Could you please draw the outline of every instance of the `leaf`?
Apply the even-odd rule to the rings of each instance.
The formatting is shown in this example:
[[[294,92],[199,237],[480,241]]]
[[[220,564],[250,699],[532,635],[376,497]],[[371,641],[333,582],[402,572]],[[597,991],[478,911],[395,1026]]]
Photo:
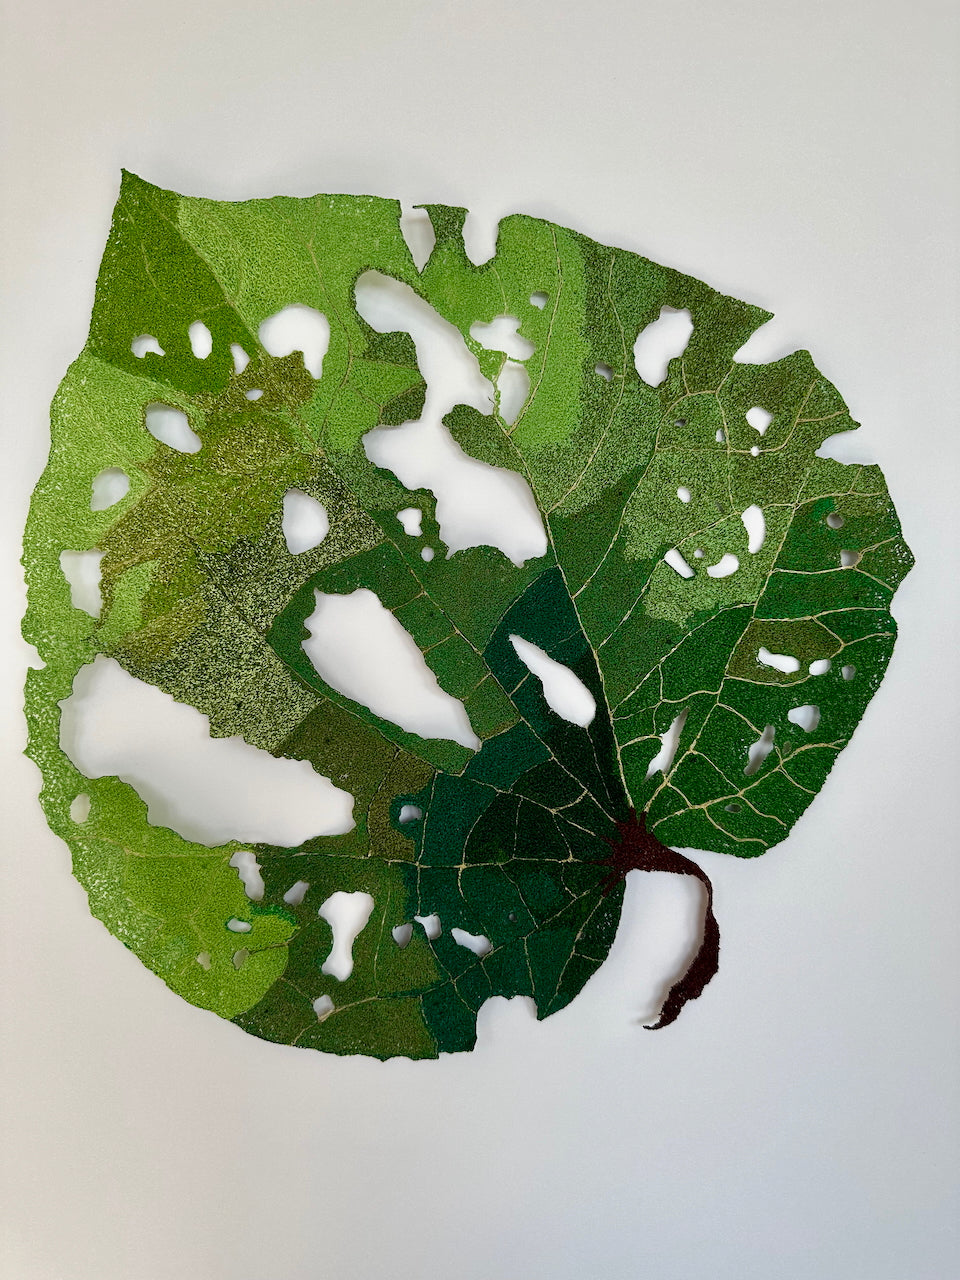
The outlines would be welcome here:
[[[25,543],[30,603],[23,630],[47,664],[28,678],[29,751],[45,775],[41,798],[52,828],[68,842],[93,912],[177,992],[264,1038],[339,1052],[420,1057],[473,1047],[478,1007],[492,994],[532,996],[541,1018],[566,1006],[605,958],[617,927],[625,876],[631,868],[694,874],[708,891],[702,951],[663,1007],[662,1026],[710,980],[720,945],[707,876],[671,844],[753,857],[782,840],[821,786],[879,684],[894,645],[891,594],[912,562],[878,468],[844,465],[816,454],[826,437],[855,427],[841,398],[802,351],[767,365],[738,364],[734,355],[768,314],[641,257],[525,215],[502,221],[494,259],[476,268],[463,252],[463,210],[428,205],[437,245],[419,274],[401,235],[397,202],[351,195],[225,203],[182,197],[125,174],[98,282],[89,339],[53,401],[51,459],[34,495]],[[212,732],[310,765],[354,794],[355,829],[292,849],[255,845],[265,892],[249,901],[236,872],[237,841],[211,849],[149,824],[141,797],[120,778],[85,779],[59,747],[59,704],[98,652],[209,717]],[[525,366],[530,391],[515,414],[457,403],[444,421],[468,455],[524,477],[544,521],[548,549],[519,566],[486,544],[424,560],[423,546],[442,546],[443,521],[429,490],[411,490],[366,458],[366,433],[418,418],[427,391],[410,334],[376,332],[357,311],[354,288],[367,270],[407,285],[459,331],[492,386],[508,364]],[[371,589],[416,642],[444,692],[462,701],[481,747],[411,734],[325,683],[302,647],[318,593],[346,594]],[[329,347],[311,374],[300,354],[270,355],[260,338],[263,322],[291,305],[314,308],[329,322]],[[573,672],[597,704],[587,727],[560,718],[510,637],[518,637]],[[694,332],[656,388],[638,376],[633,344],[666,308],[690,312]],[[322,905],[336,893],[369,893],[375,906],[354,944],[352,973],[342,980],[322,971],[333,934]],[[291,555],[281,529],[284,494],[293,489],[324,507],[330,530],[313,549]],[[73,607],[60,551],[101,551],[101,616]],[[201,447],[182,453],[150,433],[148,410],[160,404],[183,414]],[[130,490],[111,507],[91,511],[91,483],[110,467],[127,473]],[[478,342],[501,315],[517,318],[526,358]],[[423,512],[421,537],[404,534],[396,513],[412,506]],[[190,328],[201,322],[212,339],[209,354],[195,355]],[[758,548],[743,513],[760,510],[766,535]],[[89,816],[69,816],[78,793],[90,795]],[[227,921],[248,925],[239,948]]]

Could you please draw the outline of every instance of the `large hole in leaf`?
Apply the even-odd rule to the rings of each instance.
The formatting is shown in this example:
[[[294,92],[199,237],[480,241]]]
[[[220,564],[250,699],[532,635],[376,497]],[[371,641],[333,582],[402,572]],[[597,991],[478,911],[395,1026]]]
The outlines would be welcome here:
[[[182,453],[196,453],[202,448],[202,440],[191,428],[186,414],[177,408],[158,402],[147,405],[145,412],[145,424],[148,431],[156,440]]]
[[[666,563],[678,574],[683,578],[688,579],[694,577],[694,571],[677,548],[671,548],[665,554],[663,558]]]
[[[488,416],[493,410],[494,391],[458,329],[447,321],[407,285],[375,271],[367,271],[356,282],[357,312],[378,332],[406,331],[414,340],[419,368],[427,387],[423,412],[419,421],[368,431],[363,440],[366,456],[376,465],[393,472],[409,490],[428,488],[436,497],[436,517],[449,554],[486,544],[498,548],[518,566],[547,552],[547,538],[540,513],[527,480],[515,470],[496,467],[470,456],[456,443],[441,419],[457,404],[467,405]]]
[[[374,906],[374,899],[367,892],[349,892],[337,891],[325,900],[317,913],[330,925],[333,935],[331,951],[321,967],[321,972],[344,982],[351,974],[354,966],[352,950],[355,940],[366,926]]]
[[[142,358],[149,353],[156,354],[160,356],[164,356],[165,352],[155,337],[148,334],[141,334],[133,339],[131,343],[131,348],[132,354],[138,358]]]
[[[788,720],[807,732],[813,732],[818,727],[821,716],[819,707],[814,704],[804,704],[788,711],[787,716]]]
[[[102,602],[100,583],[101,579],[101,564],[103,553],[95,549],[82,551],[63,550],[59,558],[62,572],[70,588],[71,602],[72,606],[85,612],[94,618],[99,618]]]
[[[661,737],[661,749],[650,762],[647,768],[646,775],[647,780],[657,772],[661,772],[666,776],[672,767],[678,748],[681,735],[688,716],[688,709],[684,708],[674,719],[668,729]]]
[[[682,355],[686,349],[693,332],[693,323],[689,310],[663,306],[658,317],[638,333],[633,351],[635,365],[640,378],[651,387],[659,387],[666,378],[670,361]]]
[[[126,672],[114,659],[100,656],[77,672],[71,695],[61,703],[61,748],[87,778],[118,776],[134,788],[147,805],[149,822],[172,829],[187,839],[212,847],[230,840],[294,847],[313,836],[345,833],[353,828],[353,797],[313,770],[307,762],[279,759],[239,738],[211,738],[208,717]]]
[[[90,506],[91,511],[107,510],[118,503],[128,493],[130,486],[130,478],[121,468],[113,467],[104,469],[93,478]]]
[[[731,553],[725,553],[717,563],[712,565],[708,565],[706,571],[709,576],[715,578],[722,578],[730,576],[738,570],[739,566],[739,560],[737,556]]]
[[[452,927],[451,932],[452,939],[459,945],[469,950],[478,957],[482,957],[492,951],[492,945],[486,936],[472,934],[467,931],[457,927]]]
[[[212,334],[206,325],[200,321],[196,321],[189,326],[188,335],[193,355],[198,359],[206,359],[211,354],[213,346]]]
[[[230,862],[230,866],[236,869],[247,897],[253,901],[260,901],[264,897],[265,887],[259,864],[254,853],[249,850],[239,850],[232,855]]]
[[[757,656],[760,663],[785,674],[791,674],[799,671],[800,663],[795,656],[770,652],[765,646],[760,646]]]
[[[329,530],[329,521],[326,509],[318,500],[298,489],[290,489],[284,494],[282,528],[288,551],[296,555],[313,549],[323,541]]]
[[[571,723],[586,727],[592,722],[596,714],[596,702],[590,691],[571,669],[553,659],[537,646],[512,633],[509,638],[518,656],[531,672],[541,683],[544,697],[548,705],[555,713]]]
[[[265,350],[271,355],[278,358],[297,352],[302,353],[304,366],[315,380],[321,377],[323,361],[329,346],[330,330],[329,323],[325,315],[313,308],[302,304],[292,304],[264,320],[259,326],[258,337]]]
[[[766,524],[762,509],[758,505],[754,504],[743,511],[741,519],[748,536],[748,550],[750,554],[756,554],[763,546],[766,536]]]
[[[476,751],[480,746],[462,702],[443,691],[412,637],[370,589],[361,588],[347,595],[315,593],[316,609],[304,622],[309,634],[302,647],[322,679],[345,696],[368,707],[375,714],[425,738],[450,739]]]

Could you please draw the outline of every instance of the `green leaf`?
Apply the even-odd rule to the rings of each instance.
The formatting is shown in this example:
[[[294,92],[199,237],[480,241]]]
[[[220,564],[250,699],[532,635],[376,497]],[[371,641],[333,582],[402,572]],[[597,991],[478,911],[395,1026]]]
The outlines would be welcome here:
[[[344,196],[223,203],[182,197],[125,174],[98,282],[89,339],[53,401],[51,459],[34,495],[25,543],[30,602],[24,629],[46,665],[28,678],[29,750],[45,776],[41,796],[51,827],[69,843],[93,912],[178,993],[265,1038],[339,1052],[418,1057],[473,1047],[478,1007],[491,995],[532,997],[541,1018],[566,1006],[604,959],[616,932],[626,872],[659,869],[694,875],[707,886],[709,911],[701,955],[669,996],[658,1025],[669,1023],[711,977],[719,948],[709,881],[674,845],[752,856],[781,841],[820,788],[882,678],[895,639],[889,601],[911,560],[879,470],[817,456],[825,437],[854,428],[842,399],[802,351],[767,365],[738,364],[734,355],[768,314],[691,278],[542,220],[517,215],[501,222],[495,257],[478,268],[465,257],[462,210],[427,205],[437,243],[421,274],[413,267],[393,200]],[[59,709],[80,669],[99,653],[209,717],[211,732],[311,766],[355,796],[353,830],[291,848],[253,845],[265,885],[262,899],[250,902],[232,865],[239,841],[211,849],[149,824],[141,797],[120,778],[85,779],[60,748]],[[471,327],[512,315],[528,344],[529,395],[514,420],[457,404],[444,421],[468,455],[524,477],[545,523],[547,551],[518,567],[491,545],[423,559],[422,547],[443,545],[434,497],[368,461],[363,437],[420,416],[426,388],[409,334],[375,332],[356,310],[356,281],[371,270],[408,286],[457,329],[492,384],[508,358],[472,338]],[[342,595],[371,589],[418,645],[442,690],[463,702],[480,749],[410,733],[324,682],[303,646],[318,592]],[[316,309],[330,322],[329,347],[316,380],[298,353],[273,357],[260,340],[262,323],[293,303]],[[573,671],[598,708],[587,728],[560,717],[510,638],[518,635]],[[657,388],[637,375],[634,341],[666,308],[689,311],[694,333]],[[342,980],[322,971],[333,939],[322,905],[335,893],[369,893],[375,906],[353,947],[353,972]],[[282,536],[283,496],[294,487],[325,506],[330,531],[315,549],[292,556]],[[100,550],[103,605],[98,619],[72,606],[60,551]],[[147,407],[160,403],[185,414],[201,448],[180,453],[147,431]],[[93,478],[117,466],[130,477],[129,492],[108,510],[90,510]],[[424,538],[405,535],[396,514],[409,505],[422,510]],[[187,331],[200,320],[212,336],[212,353],[197,359]],[[742,516],[760,508],[766,535],[755,547]],[[69,816],[78,793],[90,796],[90,815]],[[762,436],[747,419],[754,407],[770,416]],[[227,921],[249,924],[240,946]],[[471,950],[452,930],[487,940]],[[231,345],[250,357],[236,373]],[[393,933],[413,923],[406,946]]]

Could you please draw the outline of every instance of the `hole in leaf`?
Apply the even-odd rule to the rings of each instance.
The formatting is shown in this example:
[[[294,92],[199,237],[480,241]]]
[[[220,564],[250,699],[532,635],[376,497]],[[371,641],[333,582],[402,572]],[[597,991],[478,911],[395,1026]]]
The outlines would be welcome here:
[[[192,352],[195,358],[203,360],[211,354],[213,346],[212,334],[206,325],[200,321],[196,321],[189,326],[188,335]]]
[[[857,550],[841,550],[840,557],[841,567],[854,567],[860,563],[864,552]]]
[[[734,814],[741,812],[743,806],[736,802],[725,805],[725,811]]]
[[[748,754],[748,761],[744,769],[744,775],[753,776],[759,771],[764,761],[773,749],[775,730],[773,726],[767,724],[760,738],[750,746]]]
[[[230,352],[233,360],[234,370],[235,374],[239,375],[243,372],[249,363],[250,357],[240,345],[233,342],[230,346]]]
[[[841,671],[842,678],[846,681],[850,681],[854,679],[857,669],[854,665],[849,664],[842,666]]]
[[[529,300],[531,305],[541,310],[544,308],[548,300],[548,293],[541,291],[535,291],[530,296]]]
[[[487,937],[470,933],[458,927],[452,927],[451,935],[457,944],[469,950],[480,958],[492,951],[492,945]]]
[[[692,495],[690,489],[684,486],[680,486],[677,491],[677,497],[682,503],[687,504],[691,501]]]
[[[335,1007],[332,998],[327,994],[322,994],[311,1003],[319,1022],[323,1022],[327,1018],[334,1012]]]
[[[845,522],[842,516],[837,512],[830,512],[826,517],[826,524],[832,529],[839,529],[843,527]]]
[[[530,387],[530,377],[524,366],[506,359],[498,377],[497,388],[498,411],[501,418],[509,425],[514,425],[529,395]]]
[[[754,503],[742,513],[741,519],[748,536],[748,550],[750,554],[756,554],[763,546],[766,536],[766,529],[765,520],[762,509]]]
[[[467,212],[463,227],[463,238],[464,250],[468,259],[475,266],[481,266],[495,256],[499,227],[499,219],[490,219],[477,209],[472,209]]]
[[[394,927],[390,932],[394,941],[401,949],[405,948],[409,943],[412,937],[413,927],[412,922],[407,922]]]
[[[249,957],[250,953],[248,947],[235,950],[231,958],[234,968],[239,970]]]
[[[259,864],[254,853],[249,850],[238,850],[232,855],[229,865],[237,871],[247,897],[254,902],[264,899],[265,887]]]
[[[759,406],[754,406],[746,412],[746,422],[753,428],[762,436],[763,436],[772,421],[772,414],[765,409]]]
[[[298,880],[286,892],[283,896],[283,901],[291,906],[299,906],[303,901],[306,894],[310,887],[309,882],[302,880]]]
[[[704,551],[700,548],[694,549],[693,555],[695,559],[702,559],[704,556]]]
[[[425,916],[415,916],[414,919],[421,925],[428,940],[436,940],[440,935],[442,931],[440,919],[437,913]]]
[[[519,334],[520,319],[516,316],[501,314],[488,323],[474,321],[469,330],[470,336],[481,346],[488,350],[502,352],[513,360],[522,361],[527,360],[535,351],[535,345],[525,337]]]
[[[196,960],[199,966],[205,971],[210,971],[212,964],[210,953],[206,951],[197,954]]]
[[[252,923],[233,917],[226,922],[226,927],[233,932],[244,933],[252,931]]]
[[[715,438],[717,443],[725,443],[726,437],[723,428],[719,428],[716,432]]]
[[[408,248],[418,273],[422,272],[432,253],[436,242],[436,235],[427,210],[403,204],[399,222],[401,233]]]
[[[706,571],[709,576],[713,578],[723,578],[731,575],[739,569],[739,560],[737,556],[731,553],[725,553],[722,557],[720,561],[713,565],[708,565]]]
[[[429,562],[433,560],[435,556],[435,551],[433,547],[427,546],[421,550],[421,557],[425,562]]]
[[[872,465],[874,460],[867,456],[866,451],[860,442],[860,432],[852,429],[836,433],[826,438],[817,450],[815,456],[821,458],[832,459],[847,464]]]
[[[818,659],[810,663],[809,669],[809,673],[814,676],[825,674],[830,671],[832,664],[831,659]]]
[[[101,655],[78,671],[71,695],[61,702],[60,747],[86,777],[120,776],[148,805],[148,819],[153,825],[169,827],[187,839],[212,847],[232,840],[293,848],[315,835],[345,833],[353,828],[353,797],[313,770],[308,762],[280,759],[237,738],[211,737],[209,719],[191,706],[177,702],[167,693],[128,674],[115,660]]]
[[[401,807],[398,817],[399,824],[403,824],[417,820],[423,817],[422,810],[419,806],[405,802]]]
[[[142,359],[146,354],[153,353],[163,357],[166,353],[154,336],[147,334],[143,334],[134,338],[131,343],[131,351],[134,356]]]
[[[688,709],[684,708],[674,719],[666,732],[660,737],[661,749],[649,763],[646,773],[646,779],[651,778],[657,771],[662,772],[666,776],[672,767],[682,732],[688,716]]]
[[[800,666],[799,660],[795,657],[771,652],[765,647],[760,647],[757,655],[759,662],[785,674],[789,674],[797,672]]]
[[[422,536],[422,521],[423,513],[419,508],[409,507],[398,511],[397,517],[407,535],[417,537]]]
[[[788,711],[787,718],[790,722],[796,725],[806,732],[813,732],[818,727],[821,717],[820,708],[813,704],[804,704]]]
[[[244,392],[245,398],[249,401],[255,401],[260,399],[263,395],[262,389],[256,388],[251,388]]]
[[[608,364],[601,362],[595,365],[594,372],[607,382],[611,382],[613,377],[613,368]]]
[[[321,972],[344,982],[351,974],[354,966],[352,950],[355,941],[367,924],[375,902],[370,893],[337,891],[323,902],[317,914],[330,925],[333,935],[331,951],[321,967]]]
[[[694,571],[681,554],[677,548],[671,548],[663,557],[664,561],[682,577],[688,579],[694,577]]]
[[[761,451],[759,446],[755,445],[750,448],[750,453],[752,457],[758,457]]]
[[[79,825],[84,823],[88,820],[91,809],[91,798],[89,794],[85,792],[81,792],[72,800],[69,810],[69,815],[72,821]]]
[[[65,550],[61,552],[59,559],[62,573],[69,586],[72,606],[83,611],[95,619],[99,617],[102,606],[102,598],[100,589],[102,552],[95,549],[82,551]]]
[[[518,657],[541,683],[544,698],[551,710],[569,722],[586,728],[596,716],[596,702],[590,691],[571,669],[553,659],[540,648],[517,635],[511,634],[509,638]]]
[[[329,345],[330,328],[326,316],[312,307],[302,304],[292,304],[265,319],[259,326],[258,337],[265,350],[272,356],[279,358],[297,352],[302,353],[304,366],[314,379],[320,379],[324,359]]]
[[[92,481],[92,494],[89,508],[93,511],[106,510],[117,504],[130,490],[130,478],[121,468],[113,467],[102,470]]]
[[[681,356],[687,348],[694,327],[689,310],[663,306],[658,317],[639,332],[633,349],[634,359],[637,371],[644,382],[651,387],[659,387],[666,379],[670,361]]]
[[[157,402],[147,405],[145,413],[145,424],[148,431],[155,439],[180,452],[187,453],[197,453],[202,446],[202,441],[191,428],[186,414],[180,410],[165,404]]]
[[[371,589],[360,588],[345,596],[315,591],[316,608],[304,623],[309,635],[302,647],[323,681],[345,696],[366,706],[377,715],[420,737],[450,739],[476,751],[481,745],[470,724],[463,703],[444,692],[413,639]]]
[[[325,507],[313,497],[298,489],[290,489],[284,494],[282,528],[287,548],[290,553],[296,555],[313,549],[323,541],[329,530],[329,520]]]

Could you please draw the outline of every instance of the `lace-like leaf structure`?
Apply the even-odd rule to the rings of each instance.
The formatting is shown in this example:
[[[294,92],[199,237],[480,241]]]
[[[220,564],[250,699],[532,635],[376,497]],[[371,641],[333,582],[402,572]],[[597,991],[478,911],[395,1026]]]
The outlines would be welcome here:
[[[67,841],[93,913],[176,992],[262,1038],[335,1052],[426,1057],[474,1046],[478,1008],[491,995],[531,997],[541,1018],[564,1008],[605,959],[617,927],[626,872],[657,869],[697,875],[710,898],[701,954],[668,997],[658,1025],[671,1021],[715,970],[719,938],[707,876],[675,846],[753,857],[783,840],[818,791],[878,686],[895,643],[890,597],[912,562],[879,469],[817,456],[825,437],[855,428],[841,397],[802,350],[769,364],[737,363],[736,353],[769,314],[638,256],[530,216],[504,219],[493,258],[477,267],[463,250],[464,209],[426,205],[437,241],[421,272],[405,246],[395,200],[346,196],[222,203],[176,195],[126,173],[101,267],[88,342],[55,395],[50,462],[35,491],[25,543],[30,602],[24,630],[46,665],[28,674],[29,752],[43,772],[42,800],[51,828]],[[141,796],[118,777],[84,778],[59,747],[59,709],[79,670],[99,653],[209,717],[213,736],[238,736],[275,756],[305,761],[355,796],[353,830],[293,847],[249,846],[261,871],[260,896],[248,898],[237,872],[238,842],[210,849],[150,823]],[[356,281],[371,269],[408,287],[457,330],[493,388],[507,365],[524,367],[529,386],[521,406],[454,404],[443,421],[469,456],[518,473],[531,488],[545,526],[546,551],[518,565],[487,544],[445,554],[434,498],[367,460],[364,435],[418,419],[426,388],[409,334],[376,331],[357,313]],[[306,623],[319,592],[345,594],[370,589],[415,640],[443,691],[462,701],[480,747],[409,733],[326,684],[305,654]],[[569,723],[552,709],[510,637],[520,637],[577,675],[597,704],[589,725]],[[693,332],[657,387],[639,376],[633,350],[639,334],[669,311],[688,312]],[[292,306],[313,308],[330,326],[323,360],[267,351],[263,322]],[[354,943],[349,976],[324,971],[333,933],[322,906],[335,893],[368,894],[374,904]],[[322,505],[330,528],[317,547],[293,555],[282,533],[284,494],[293,489]],[[101,554],[100,617],[74,606],[59,561],[63,549]],[[190,441],[175,448],[149,417],[160,406],[189,425]],[[92,484],[119,469],[130,481],[118,501],[90,501]],[[505,314],[520,322],[500,351],[473,338]],[[422,511],[419,535],[405,533],[397,512]]]

